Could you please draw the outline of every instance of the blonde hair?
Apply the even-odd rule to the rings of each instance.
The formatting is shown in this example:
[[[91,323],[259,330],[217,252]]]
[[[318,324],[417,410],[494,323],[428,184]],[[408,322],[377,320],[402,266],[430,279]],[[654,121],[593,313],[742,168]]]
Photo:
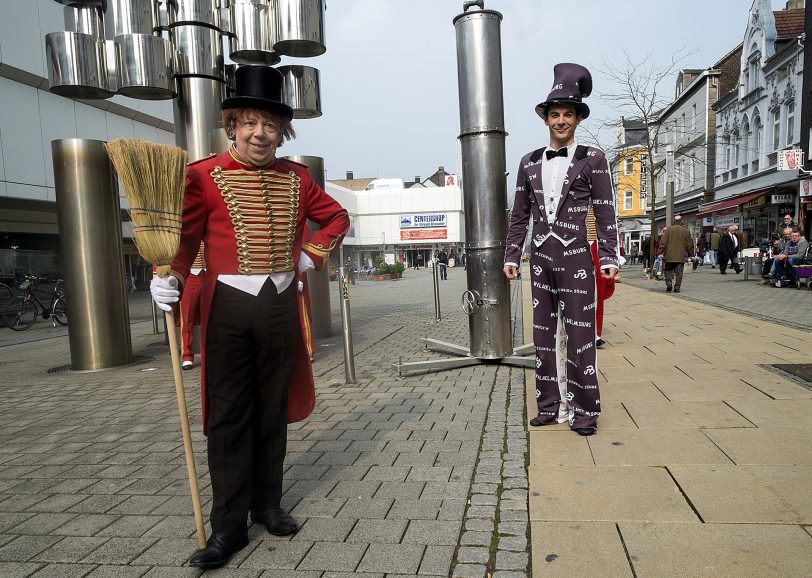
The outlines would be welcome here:
[[[228,138],[233,141],[235,139],[237,123],[242,121],[249,115],[256,115],[270,117],[279,127],[279,141],[277,146],[281,146],[285,141],[294,139],[296,135],[295,131],[292,126],[290,119],[280,114],[257,108],[229,108],[222,111],[222,125],[226,132]]]

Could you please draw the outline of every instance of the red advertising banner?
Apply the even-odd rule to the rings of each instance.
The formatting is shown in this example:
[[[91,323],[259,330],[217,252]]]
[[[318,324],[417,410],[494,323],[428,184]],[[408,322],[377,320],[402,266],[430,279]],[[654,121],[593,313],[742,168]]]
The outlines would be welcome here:
[[[411,229],[409,230],[400,230],[400,240],[412,240],[435,239],[447,239],[447,229]]]

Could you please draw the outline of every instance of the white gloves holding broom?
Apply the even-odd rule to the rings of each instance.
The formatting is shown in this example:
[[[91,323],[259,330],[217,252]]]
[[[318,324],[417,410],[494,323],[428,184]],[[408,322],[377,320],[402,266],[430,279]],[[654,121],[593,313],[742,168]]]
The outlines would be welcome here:
[[[180,293],[178,290],[178,281],[174,276],[158,277],[156,276],[152,278],[150,285],[150,291],[153,299],[159,308],[165,311],[172,311],[172,304],[179,301]]]

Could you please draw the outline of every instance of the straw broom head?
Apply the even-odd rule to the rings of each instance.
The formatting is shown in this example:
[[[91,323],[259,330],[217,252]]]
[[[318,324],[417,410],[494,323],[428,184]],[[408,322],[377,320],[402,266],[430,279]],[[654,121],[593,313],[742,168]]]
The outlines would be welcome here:
[[[104,144],[124,188],[125,195],[130,206],[129,213],[134,226],[136,245],[140,255],[147,261],[156,265],[158,275],[165,275],[169,273],[171,263],[179,248],[187,155],[183,149],[142,140],[119,138]]]

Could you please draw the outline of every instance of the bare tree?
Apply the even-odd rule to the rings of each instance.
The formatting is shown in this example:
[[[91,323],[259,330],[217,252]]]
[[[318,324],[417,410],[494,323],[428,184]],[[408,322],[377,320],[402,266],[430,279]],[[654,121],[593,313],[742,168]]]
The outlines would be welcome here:
[[[616,114],[641,121],[647,128],[643,145],[647,154],[650,200],[650,219],[651,223],[648,259],[652,261],[656,240],[655,205],[657,198],[657,176],[665,167],[664,159],[655,158],[660,131],[670,129],[659,122],[659,115],[673,100],[673,78],[680,71],[682,63],[698,51],[684,46],[672,53],[669,60],[662,64],[655,63],[653,50],[639,60],[634,59],[624,48],[622,62],[614,63],[604,59],[598,69],[614,86],[608,91],[599,93],[599,97],[612,105]],[[612,126],[618,127],[615,120],[593,130],[590,136],[598,138],[601,128]]]

